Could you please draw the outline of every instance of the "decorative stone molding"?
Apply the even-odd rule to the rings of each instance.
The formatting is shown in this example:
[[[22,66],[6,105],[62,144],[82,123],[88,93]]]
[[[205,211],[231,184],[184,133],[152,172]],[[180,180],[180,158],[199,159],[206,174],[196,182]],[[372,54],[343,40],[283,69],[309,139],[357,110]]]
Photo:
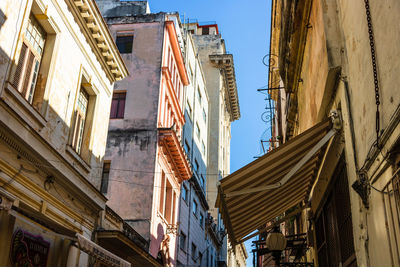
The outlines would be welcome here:
[[[111,82],[114,82],[122,79],[128,75],[128,72],[109,31],[107,26],[94,0],[65,0],[72,12],[83,33],[86,37],[89,44],[102,66]]]
[[[233,59],[233,54],[214,54],[209,56],[211,63],[216,67],[222,70],[226,86],[226,98],[228,105],[231,118],[231,122],[240,118],[240,109],[238,99],[237,87],[236,82],[234,66]]]

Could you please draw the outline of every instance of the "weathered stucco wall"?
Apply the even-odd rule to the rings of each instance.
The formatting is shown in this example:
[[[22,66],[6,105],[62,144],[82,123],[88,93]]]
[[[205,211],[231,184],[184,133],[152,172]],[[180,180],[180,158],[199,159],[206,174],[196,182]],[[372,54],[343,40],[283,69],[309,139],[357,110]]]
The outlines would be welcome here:
[[[375,114],[376,110],[371,57],[366,16],[364,11],[365,9],[363,1],[339,1],[340,9],[340,19],[343,33],[346,37],[345,42],[346,53],[348,60],[348,68],[345,73],[348,77],[354,122],[357,138],[356,143],[360,161],[365,159],[367,153],[370,146],[375,141]],[[376,2],[371,0],[371,10],[372,22],[374,29],[376,52],[380,83],[380,101],[381,99],[380,111],[381,129],[386,128],[391,117],[400,102],[400,96],[398,93],[397,87],[400,81],[400,76],[396,75],[400,70],[400,62],[394,59],[400,56],[400,48],[398,44],[400,41],[400,27],[394,27],[400,19],[400,2],[391,0],[387,0]],[[353,14],[353,10],[360,10],[357,14]]]
[[[389,246],[394,251],[394,235],[391,226],[386,229],[385,212],[389,215],[389,210],[382,200],[383,194],[372,188],[369,198],[369,209],[364,208],[360,197],[351,186],[358,179],[357,168],[366,166],[367,175],[374,187],[381,190],[391,178],[395,170],[388,159],[388,152],[400,137],[398,121],[393,121],[395,111],[399,108],[400,100],[397,87],[399,83],[399,62],[393,59],[399,56],[400,27],[394,26],[399,19],[400,5],[398,1],[369,1],[375,40],[378,74],[380,85],[379,95],[380,99],[380,129],[385,130],[386,136],[384,146],[375,158],[366,158],[376,139],[375,124],[376,107],[370,45],[364,1],[312,1],[310,19],[303,24],[307,29],[304,53],[301,70],[298,93],[298,133],[302,132],[326,116],[330,109],[340,109],[343,120],[342,138],[347,169],[352,216],[355,252],[358,266],[392,266]],[[324,167],[313,196],[313,208],[322,204],[330,179],[327,173],[336,164],[334,159]],[[397,254],[393,252],[394,258],[394,266],[397,266]],[[372,167],[364,164],[367,160],[371,161]],[[350,101],[345,98],[348,92]],[[291,20],[287,16],[283,20]],[[286,43],[285,45],[299,45]],[[340,154],[339,149],[335,154]],[[287,55],[279,55],[283,58]]]
[[[218,181],[219,181],[218,173],[222,173],[219,168],[220,160],[221,156],[219,152],[221,143],[220,142],[220,123],[222,119],[220,112],[221,100],[220,93],[223,87],[223,81],[219,69],[215,68],[211,63],[208,56],[211,54],[221,54],[225,52],[223,41],[219,35],[193,35],[194,41],[197,47],[199,56],[206,79],[206,87],[210,102],[209,103],[209,123],[208,140],[209,156],[207,166],[207,200],[210,205],[210,212],[215,219],[218,218],[218,213],[214,206],[217,194],[216,190]]]
[[[199,198],[205,199],[206,194],[207,178],[208,138],[208,122],[209,118],[208,95],[205,86],[205,82],[201,65],[197,54],[197,50],[190,34],[186,35],[186,44],[184,52],[186,68],[189,76],[190,83],[185,89],[185,96],[184,100],[185,112],[185,122],[182,141],[193,170],[196,163],[199,165],[197,173],[192,178],[197,180],[200,185],[202,176],[205,182],[203,190],[193,186],[195,181],[184,182],[188,191],[188,199],[186,203],[181,197],[179,215],[180,229],[187,237],[185,249],[177,248],[179,262],[184,265],[196,265],[191,255],[191,244],[194,243],[197,247],[197,252],[203,254],[201,263],[198,258],[197,265],[207,266],[206,254],[208,245],[205,238],[205,222],[207,215],[207,211]],[[194,217],[193,210],[193,204],[194,198],[204,219],[200,227],[199,215]],[[200,131],[198,135],[196,125],[199,125]],[[204,121],[203,113],[204,109],[206,116]],[[203,154],[202,146],[203,142],[205,149]],[[198,91],[200,91],[201,99],[199,98]]]
[[[111,169],[109,179],[108,205],[133,226],[136,231],[146,239],[150,239],[150,224],[152,213],[153,190],[157,143],[157,114],[159,99],[163,36],[163,24],[159,22],[146,23],[114,24],[109,27],[114,39],[118,31],[134,31],[132,54],[121,54],[131,75],[124,80],[116,83],[114,91],[126,91],[126,97],[124,118],[110,120],[106,159],[111,161]]]
[[[38,0],[34,1],[5,0],[0,2],[0,169],[0,181],[3,198],[4,191],[15,196],[14,206],[19,208],[13,216],[2,209],[0,233],[2,244],[0,259],[0,266],[10,266],[10,250],[13,231],[19,228],[41,236],[50,242],[48,265],[87,266],[89,256],[77,248],[63,249],[65,239],[57,236],[56,232],[74,236],[77,232],[90,239],[97,225],[100,213],[105,207],[106,198],[99,192],[103,159],[105,151],[113,81],[107,78],[107,69],[103,69],[97,56],[88,42],[94,42],[92,35],[85,35],[85,26],[79,25],[65,1]],[[14,72],[21,53],[21,49],[29,17],[33,14],[47,33],[32,105],[14,86]],[[78,94],[82,86],[88,91],[89,100],[82,148],[80,154],[71,148],[73,131],[72,126],[77,105]],[[99,19],[100,15],[93,12],[93,16]],[[33,223],[21,214],[33,219]],[[41,95],[40,99],[36,98],[38,91]],[[119,55],[113,54],[114,59]]]
[[[325,34],[320,1],[313,1],[309,22],[309,27],[305,46],[303,62],[300,76],[303,81],[299,81],[298,96],[298,123],[298,133],[303,132],[317,123],[318,119],[317,117],[320,109],[323,96],[325,92],[325,86],[328,70],[328,59],[327,55]]]
[[[66,4],[61,1],[55,4],[46,0],[48,18],[53,21],[54,34],[48,34],[47,43],[44,49],[44,55],[43,64],[49,65],[48,77],[39,76],[37,90],[45,90],[44,99],[38,106],[38,112],[45,120],[45,127],[38,131],[40,127],[33,126],[44,140],[66,159],[71,162],[76,162],[76,157],[65,151],[71,142],[71,125],[76,104],[77,94],[80,89],[80,84],[84,75],[91,79],[94,109],[92,111],[93,115],[88,122],[92,125],[90,137],[85,140],[88,151],[82,151],[81,158],[90,168],[83,168],[77,163],[77,170],[94,184],[96,188],[100,187],[100,177],[102,166],[102,161],[105,149],[105,142],[107,134],[107,123],[102,119],[109,116],[109,108],[111,100],[112,84],[106,77],[103,70],[81,31],[70,12],[60,13],[60,10],[68,10]],[[19,4],[14,1],[2,1],[0,8],[2,13],[7,12],[3,17],[4,23],[0,28],[0,46],[2,61],[0,68],[1,83],[5,86],[5,81],[10,81],[22,44],[22,33],[19,27],[25,27],[32,2]],[[31,120],[29,113],[21,115]],[[15,6],[17,4],[21,7],[20,14]],[[0,88],[0,92],[4,95],[4,88]],[[49,61],[44,60],[48,55]],[[25,15],[24,10],[28,10]]]

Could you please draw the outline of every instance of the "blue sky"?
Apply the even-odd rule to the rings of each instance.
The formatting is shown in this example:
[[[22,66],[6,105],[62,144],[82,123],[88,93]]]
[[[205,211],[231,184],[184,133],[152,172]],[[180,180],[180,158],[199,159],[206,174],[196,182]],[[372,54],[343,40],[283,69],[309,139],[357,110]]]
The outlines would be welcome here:
[[[234,55],[234,59],[241,114],[241,119],[232,123],[231,158],[231,173],[254,160],[254,156],[261,155],[260,139],[266,129],[266,125],[261,119],[261,115],[264,111],[265,105],[264,96],[255,89],[265,86],[267,82],[267,69],[262,63],[262,58],[269,52],[270,15],[271,0],[256,0],[248,1],[226,0],[148,0],[152,12],[158,12],[163,11],[168,12],[177,11],[186,18],[196,19],[200,22],[216,21],[223,38],[225,39],[227,50]],[[250,242],[246,244],[249,255],[247,266],[252,266],[252,258]]]

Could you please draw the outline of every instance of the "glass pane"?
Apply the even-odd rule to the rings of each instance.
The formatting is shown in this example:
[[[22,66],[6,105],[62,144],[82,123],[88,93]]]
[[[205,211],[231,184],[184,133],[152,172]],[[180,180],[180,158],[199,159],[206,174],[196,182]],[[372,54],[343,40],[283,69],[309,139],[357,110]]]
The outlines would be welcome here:
[[[117,36],[116,40],[116,44],[118,49],[121,54],[130,53],[132,52],[133,36],[134,35],[130,35],[126,36]]]

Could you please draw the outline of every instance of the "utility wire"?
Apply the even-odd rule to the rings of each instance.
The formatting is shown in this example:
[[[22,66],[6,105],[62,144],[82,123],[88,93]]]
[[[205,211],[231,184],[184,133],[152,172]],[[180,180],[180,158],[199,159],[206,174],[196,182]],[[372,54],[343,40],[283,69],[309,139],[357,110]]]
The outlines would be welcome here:
[[[175,189],[177,190],[181,188],[179,187],[171,187],[163,186],[165,187],[155,185],[153,184],[145,184],[134,182],[124,180],[114,179],[110,178],[112,179],[108,179],[109,181],[113,181],[122,183],[135,185],[140,186],[146,186],[158,188],[166,188]],[[110,168],[110,170],[122,171],[126,172],[137,173],[146,173],[157,174],[161,174],[164,172],[147,171],[141,171],[125,169]],[[19,160],[25,162],[35,165],[36,167],[40,167],[39,166],[57,170],[58,169],[54,167],[49,165],[31,162],[31,161],[20,158]],[[219,191],[217,190],[208,190],[204,189],[197,190],[199,189],[192,189],[197,192],[209,193],[213,192],[214,193]],[[4,184],[0,187],[5,187],[16,177],[12,177],[14,178],[12,179],[5,184]],[[20,169],[19,172],[23,171],[27,171],[27,169]],[[165,171],[164,174],[169,174],[174,175],[174,173],[167,173]],[[51,160],[57,162],[64,163],[61,161],[55,160]],[[214,174],[206,174],[206,179],[207,177]],[[3,152],[15,154],[16,153],[4,151]],[[101,168],[102,170],[102,167],[94,167],[97,168]],[[30,170],[29,170],[29,172],[34,172]],[[196,173],[199,175],[202,173]],[[17,172],[17,174],[15,176],[19,174]]]
[[[128,169],[114,168],[110,168],[110,170],[121,171],[128,172],[141,173],[160,174],[162,174],[161,173],[174,175],[174,173],[172,172],[163,172],[140,170]],[[26,160],[21,158],[20,160],[26,162],[27,162],[36,166],[46,167],[52,169],[58,169],[53,166],[45,164],[31,162],[30,160]],[[200,175],[213,176],[217,176],[222,174],[205,173],[195,172],[196,174]],[[47,159],[45,160],[54,162],[63,163],[71,163],[67,161],[64,162],[59,160],[53,160]],[[18,153],[3,151],[3,153],[7,153],[17,155]],[[103,167],[90,167],[90,169],[103,169]],[[72,165],[77,165],[73,161]],[[230,175],[228,174],[223,177]]]

